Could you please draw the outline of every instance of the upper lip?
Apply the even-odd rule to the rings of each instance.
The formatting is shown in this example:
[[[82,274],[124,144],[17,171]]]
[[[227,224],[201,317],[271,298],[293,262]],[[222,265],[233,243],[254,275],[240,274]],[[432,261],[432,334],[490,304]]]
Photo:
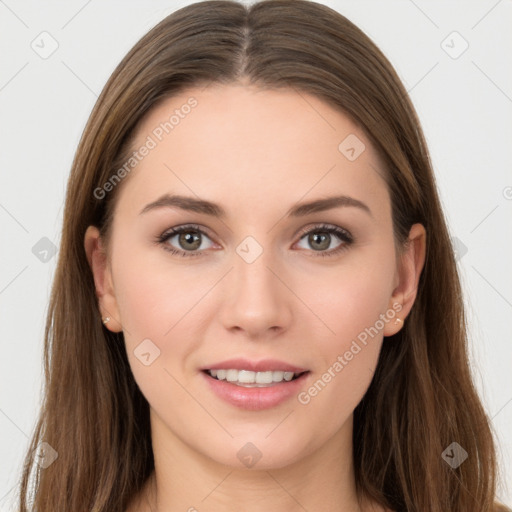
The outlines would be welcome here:
[[[201,368],[201,370],[228,369],[248,370],[256,372],[271,371],[283,371],[297,373],[308,371],[307,369],[295,366],[285,362],[274,359],[265,359],[257,361],[252,361],[242,358],[235,358],[212,364]]]

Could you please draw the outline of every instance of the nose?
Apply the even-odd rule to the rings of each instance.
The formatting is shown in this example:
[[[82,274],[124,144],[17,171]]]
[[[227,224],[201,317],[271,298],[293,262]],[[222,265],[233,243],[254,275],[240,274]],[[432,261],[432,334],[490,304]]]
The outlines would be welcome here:
[[[220,309],[220,319],[224,327],[230,331],[243,331],[249,339],[266,338],[277,335],[283,331],[287,330],[291,323],[293,315],[292,311],[294,296],[287,283],[286,274],[282,267],[272,255],[270,251],[264,251],[255,261],[249,262],[235,253],[233,259],[233,268],[223,281],[222,298]]]

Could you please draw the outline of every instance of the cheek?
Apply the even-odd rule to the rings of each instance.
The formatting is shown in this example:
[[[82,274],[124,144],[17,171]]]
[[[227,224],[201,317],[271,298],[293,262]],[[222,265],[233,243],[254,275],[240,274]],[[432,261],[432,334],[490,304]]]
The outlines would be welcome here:
[[[172,381],[170,375],[157,370],[166,370],[173,375],[181,375],[186,373],[190,355],[197,350],[201,339],[198,330],[202,320],[200,311],[204,311],[205,303],[205,295],[219,279],[218,271],[206,268],[201,272],[196,269],[186,268],[185,264],[172,262],[164,251],[140,247],[140,241],[131,241],[127,237],[120,237],[116,252],[113,257],[114,278],[116,297],[121,322],[123,326],[126,349],[132,371],[142,391],[151,396],[158,391],[158,385]],[[145,366],[139,355],[150,352],[150,366]]]
[[[187,312],[198,299],[187,297],[195,294],[180,281],[180,277],[153,266],[145,264],[135,253],[129,258],[124,258],[118,262],[116,281],[116,297],[123,326],[126,352],[133,376],[141,391],[153,408],[160,411],[178,408],[181,401],[186,403],[189,398],[177,383],[182,381],[183,365],[189,353],[194,347],[194,343],[179,343],[183,334],[181,330],[187,319]]]
[[[135,241],[130,252],[124,251],[125,247],[119,245],[118,258],[114,263],[115,273],[114,279],[116,294],[116,299],[123,325],[131,335],[162,338],[173,326],[199,299],[204,289],[209,283],[203,283],[200,275],[191,283],[192,274],[179,265],[172,266],[163,256],[153,249],[137,249]]]
[[[340,266],[338,271],[330,273],[329,279],[321,278],[317,275],[304,283],[303,294],[308,287],[316,292],[310,294],[308,304],[313,312],[317,312],[324,325],[320,322],[316,337],[316,374],[310,384],[298,398],[299,403],[308,410],[326,419],[326,428],[335,431],[340,425],[353,411],[364,395],[372,379],[378,360],[383,338],[382,333],[385,323],[394,321],[391,312],[386,313],[392,289],[394,262],[394,253],[381,251],[378,259],[372,255],[366,258],[362,257]]]
[[[140,357],[142,353],[150,353],[151,369],[161,365],[168,349],[165,345],[172,339],[172,334],[178,329],[174,327],[186,313],[187,305],[191,302],[186,296],[191,294],[180,280],[179,272],[172,273],[148,261],[148,252],[138,248],[135,242],[131,243],[125,242],[118,245],[113,260],[115,294],[120,318],[123,328],[127,353],[136,381],[148,374]],[[177,343],[173,348],[173,354],[181,348]]]
[[[386,312],[392,291],[395,264],[394,251],[382,246],[381,250],[369,249],[353,254],[340,262],[339,266],[322,269],[307,276],[301,276],[297,286],[311,310],[321,319],[324,325],[320,332],[325,333],[332,348],[342,348],[345,344],[376,324],[380,315]],[[383,330],[380,321],[376,328]]]

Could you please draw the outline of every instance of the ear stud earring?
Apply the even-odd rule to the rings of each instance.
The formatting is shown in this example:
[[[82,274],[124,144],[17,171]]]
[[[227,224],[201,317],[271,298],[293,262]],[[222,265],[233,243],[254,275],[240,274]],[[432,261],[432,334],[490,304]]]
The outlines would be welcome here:
[[[110,317],[106,317],[102,319],[103,323],[103,324],[107,324],[110,320]]]

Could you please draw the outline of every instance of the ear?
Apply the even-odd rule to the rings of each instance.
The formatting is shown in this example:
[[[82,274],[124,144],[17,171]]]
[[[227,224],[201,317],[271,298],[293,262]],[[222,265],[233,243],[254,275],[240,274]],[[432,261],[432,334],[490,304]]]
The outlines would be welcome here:
[[[391,336],[395,334],[403,327],[405,319],[411,310],[416,298],[420,276],[424,265],[426,253],[426,232],[423,224],[415,224],[410,228],[409,236],[399,262],[395,288],[389,302],[388,308],[397,312],[393,320],[387,323],[384,329],[384,336]],[[396,321],[397,318],[402,321]]]
[[[105,249],[103,246],[99,231],[95,226],[89,226],[86,231],[84,238],[84,245],[89,265],[93,274],[97,297],[102,319],[109,316],[110,320],[104,326],[113,332],[121,332],[122,328],[117,302],[115,295],[111,271],[110,266]]]

